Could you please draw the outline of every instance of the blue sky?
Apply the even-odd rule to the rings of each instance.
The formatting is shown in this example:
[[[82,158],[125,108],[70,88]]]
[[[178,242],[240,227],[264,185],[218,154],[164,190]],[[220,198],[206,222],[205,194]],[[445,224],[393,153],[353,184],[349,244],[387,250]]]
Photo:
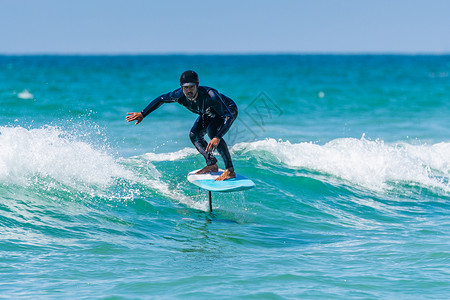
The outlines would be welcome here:
[[[100,54],[233,53],[427,53],[450,53],[450,0],[330,0],[242,0],[212,1],[192,0],[188,1],[100,0],[0,0],[0,54]]]

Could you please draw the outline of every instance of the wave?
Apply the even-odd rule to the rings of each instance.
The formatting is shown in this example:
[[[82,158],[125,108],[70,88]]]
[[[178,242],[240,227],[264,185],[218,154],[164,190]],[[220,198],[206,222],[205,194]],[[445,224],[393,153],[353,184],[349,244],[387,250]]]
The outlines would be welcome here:
[[[147,160],[156,162],[165,161],[175,161],[179,160],[198,154],[197,150],[193,148],[185,148],[178,151],[170,153],[145,153],[142,157]]]
[[[83,134],[76,132],[72,133],[55,126],[46,126],[34,129],[29,129],[21,127],[6,127],[0,126],[0,185],[5,189],[10,189],[14,187],[24,188],[49,195],[52,191],[58,194],[64,193],[64,197],[73,199],[83,197],[90,199],[97,197],[117,201],[125,201],[134,199],[145,194],[157,194],[198,209],[207,210],[206,203],[197,203],[180,191],[172,188],[168,183],[161,179],[161,174],[148,158],[150,154],[139,157],[125,158],[115,157],[109,153],[106,146],[94,147],[95,143],[84,140]],[[180,157],[174,153],[173,157]]]
[[[235,144],[232,149],[236,153],[246,154],[254,157],[261,162],[279,164],[291,169],[304,169],[342,179],[352,184],[377,191],[388,190],[402,184],[437,189],[449,194],[450,190],[449,178],[450,172],[450,143],[442,142],[431,145],[425,144],[412,145],[404,142],[388,143],[379,140],[373,141],[366,139],[363,135],[362,139],[348,138],[335,139],[323,145],[308,142],[295,144],[288,141],[275,140],[271,138],[255,142]]]
[[[47,126],[37,129],[28,129],[20,127],[0,127],[0,180],[22,184],[36,176],[53,178],[71,187],[80,182],[90,185],[109,186],[115,177],[132,175],[114,162],[114,158],[101,149],[96,149],[87,142],[79,141],[77,137],[56,127]]]
[[[144,198],[149,201],[163,197],[192,208],[207,211],[207,199],[197,199],[189,193],[194,190],[185,180],[185,176],[192,168],[192,164],[200,162],[201,158],[194,148],[186,148],[170,153],[148,153],[128,158],[111,155],[106,146],[87,140],[78,132],[70,132],[54,125],[33,129],[0,126],[0,188],[4,191],[16,188],[46,195],[61,196],[70,200],[102,198],[111,201],[131,201],[137,198]],[[343,185],[361,187],[370,191],[383,192],[400,188],[409,191],[417,187],[431,190],[439,195],[447,196],[450,192],[449,176],[450,172],[450,143],[444,142],[432,144],[389,143],[367,140],[364,136],[360,139],[349,138],[335,139],[323,145],[310,142],[306,143],[294,143],[270,138],[254,142],[237,144],[230,148],[237,167],[263,187],[268,172],[290,177],[295,176],[307,177],[334,185]],[[286,181],[285,184],[292,184],[300,181]],[[281,193],[289,186],[279,187]]]

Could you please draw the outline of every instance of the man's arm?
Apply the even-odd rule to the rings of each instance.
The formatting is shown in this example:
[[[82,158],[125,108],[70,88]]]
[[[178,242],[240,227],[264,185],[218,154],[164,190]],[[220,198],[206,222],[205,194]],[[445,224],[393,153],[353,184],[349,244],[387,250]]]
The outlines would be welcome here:
[[[181,89],[178,89],[174,91],[160,96],[153,100],[145,109],[140,112],[136,112],[128,113],[127,114],[126,120],[129,122],[137,120],[136,121],[135,125],[137,125],[149,114],[161,106],[162,104],[176,102],[180,97],[180,93],[182,96],[182,92]]]
[[[160,96],[156,98],[145,108],[141,111],[141,114],[145,117],[152,112],[161,106],[162,104],[167,103],[175,102],[177,101],[179,97],[174,97],[178,93],[176,93],[178,90],[171,92]]]

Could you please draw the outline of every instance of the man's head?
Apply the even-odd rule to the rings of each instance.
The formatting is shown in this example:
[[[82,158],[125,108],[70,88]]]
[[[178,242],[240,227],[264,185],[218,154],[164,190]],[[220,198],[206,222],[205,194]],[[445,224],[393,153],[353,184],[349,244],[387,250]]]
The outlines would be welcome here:
[[[193,71],[189,70],[184,72],[183,72],[180,77],[180,84],[183,90],[184,95],[190,100],[193,100],[197,98],[198,92],[199,78],[197,73]]]

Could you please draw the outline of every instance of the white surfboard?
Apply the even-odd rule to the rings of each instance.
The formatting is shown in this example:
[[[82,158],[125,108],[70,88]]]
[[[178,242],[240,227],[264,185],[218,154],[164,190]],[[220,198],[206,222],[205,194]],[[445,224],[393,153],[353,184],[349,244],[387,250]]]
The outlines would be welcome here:
[[[188,181],[201,188],[213,192],[233,192],[245,190],[255,187],[254,182],[246,177],[236,174],[236,178],[232,178],[227,180],[221,181],[215,181],[216,178],[220,176],[223,172],[223,170],[219,170],[218,172],[214,172],[202,174],[194,174],[200,170],[191,171],[187,176]]]

